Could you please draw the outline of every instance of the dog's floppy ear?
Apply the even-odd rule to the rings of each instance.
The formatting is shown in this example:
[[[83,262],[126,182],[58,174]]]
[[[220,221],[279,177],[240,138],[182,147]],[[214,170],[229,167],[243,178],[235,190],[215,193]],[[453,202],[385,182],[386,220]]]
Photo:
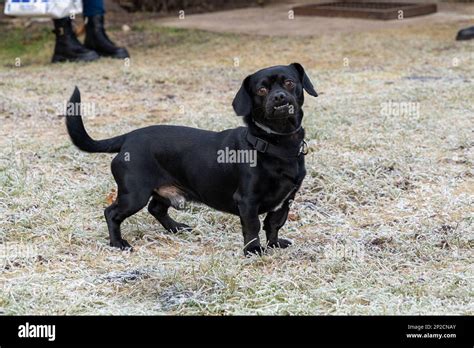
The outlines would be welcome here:
[[[239,116],[245,116],[250,115],[252,107],[252,99],[249,93],[248,85],[250,78],[249,74],[244,80],[232,103],[235,113]]]
[[[301,64],[297,63],[293,63],[289,65],[293,67],[294,67],[299,74],[303,87],[306,92],[312,96],[317,97],[318,95],[314,88],[312,83],[309,78],[306,74],[305,70]]]

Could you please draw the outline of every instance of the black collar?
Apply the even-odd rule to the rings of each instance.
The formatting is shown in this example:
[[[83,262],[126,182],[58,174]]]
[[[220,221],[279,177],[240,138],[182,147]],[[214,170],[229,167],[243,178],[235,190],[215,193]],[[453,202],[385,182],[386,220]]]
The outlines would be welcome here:
[[[274,145],[265,140],[264,140],[253,135],[247,130],[246,139],[253,147],[256,150],[262,153],[267,153],[274,156],[278,157],[291,158],[297,158],[301,155],[307,155],[307,144],[303,139],[300,143],[297,149],[292,148],[290,149],[279,146]]]

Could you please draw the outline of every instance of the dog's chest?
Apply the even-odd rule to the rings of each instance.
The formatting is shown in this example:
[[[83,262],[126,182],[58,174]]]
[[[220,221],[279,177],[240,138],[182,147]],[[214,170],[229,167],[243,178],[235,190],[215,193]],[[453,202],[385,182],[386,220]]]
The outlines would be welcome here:
[[[293,167],[273,168],[272,172],[264,178],[261,187],[265,187],[265,191],[263,194],[263,206],[265,211],[275,211],[280,209],[288,199],[296,193],[300,187],[305,175],[304,165],[299,164]]]
[[[275,207],[270,210],[272,211],[276,211],[280,209],[287,200],[287,199],[299,188],[295,186],[294,189],[290,190],[286,195]]]

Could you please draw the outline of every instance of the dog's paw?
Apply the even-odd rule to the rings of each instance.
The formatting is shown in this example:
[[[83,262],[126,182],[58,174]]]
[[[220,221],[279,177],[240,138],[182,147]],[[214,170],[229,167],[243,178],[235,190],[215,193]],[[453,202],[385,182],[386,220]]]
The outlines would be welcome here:
[[[110,242],[110,246],[118,248],[121,250],[128,251],[133,251],[133,247],[124,239],[118,239],[120,240],[115,240]]]
[[[245,247],[244,250],[244,255],[247,256],[257,255],[260,256],[264,253],[264,248],[259,244],[255,244],[257,245],[250,245]]]
[[[189,226],[185,224],[181,223],[177,223],[177,224],[168,229],[169,232],[176,233],[183,231],[187,232],[191,232],[192,230],[193,229]]]
[[[281,248],[283,249],[288,247],[293,244],[292,243],[290,240],[280,238],[275,242],[269,242],[268,245],[269,248]]]

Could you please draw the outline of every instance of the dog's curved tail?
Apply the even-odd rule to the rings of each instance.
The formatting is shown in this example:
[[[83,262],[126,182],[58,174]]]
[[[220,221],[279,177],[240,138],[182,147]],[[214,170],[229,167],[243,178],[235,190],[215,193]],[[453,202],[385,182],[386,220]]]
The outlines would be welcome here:
[[[95,140],[91,138],[85,129],[80,111],[81,98],[79,89],[76,87],[67,105],[65,119],[66,117],[66,126],[70,137],[74,145],[85,152],[96,153],[114,153],[119,152],[125,140],[125,135],[114,137],[109,139],[99,140]]]

